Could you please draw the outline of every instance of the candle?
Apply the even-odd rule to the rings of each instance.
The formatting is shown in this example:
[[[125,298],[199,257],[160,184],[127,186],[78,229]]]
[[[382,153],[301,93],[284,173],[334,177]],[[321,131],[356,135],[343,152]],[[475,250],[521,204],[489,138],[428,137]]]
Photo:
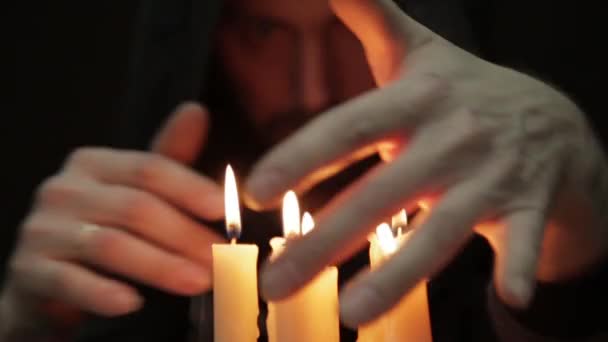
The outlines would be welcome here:
[[[388,228],[388,233],[391,234],[390,229],[385,223],[376,228],[376,233],[369,236],[370,246],[369,250],[370,268],[372,270],[379,266],[385,257],[384,251],[380,249],[380,245],[377,239],[383,239],[384,243],[384,248],[388,250],[392,248],[393,244],[396,250],[396,245],[394,239],[384,239]],[[387,328],[387,318],[383,315],[372,321],[358,328],[358,342],[384,342]]]
[[[426,281],[424,279],[405,295],[400,300],[392,309],[374,321],[360,328],[358,342],[375,342],[379,341],[388,342],[404,341],[431,342],[432,340]],[[384,223],[377,227],[375,236],[370,237],[370,267],[373,269],[386,260],[408,239],[409,233],[403,233],[403,228],[407,222],[406,211],[402,211],[393,218],[393,228],[397,228],[397,238],[394,237],[391,227]]]
[[[212,244],[213,264],[213,290],[214,312],[214,341],[219,342],[250,342],[257,341],[259,334],[257,322],[259,312],[258,303],[257,280],[257,269],[258,247],[254,245],[237,244],[236,241],[240,234],[241,226],[239,203],[236,181],[232,170],[229,165],[226,170],[225,189],[225,210],[227,234],[232,241],[228,244]]]
[[[432,342],[432,334],[429,309],[428,304],[427,281],[425,278],[406,294],[390,314],[388,330],[389,334],[387,341],[399,341],[404,338],[413,341]],[[400,246],[410,237],[411,232],[403,232],[408,222],[406,212],[403,208],[397,215],[393,216],[392,224],[393,228],[397,227],[397,239]],[[423,221],[428,214],[428,209],[420,204],[421,210],[417,216],[416,221]]]
[[[393,233],[399,236],[403,235],[403,232],[406,227],[408,223],[408,218],[405,209],[401,209],[397,214],[392,216],[391,226],[393,230]]]
[[[269,243],[271,247],[272,251],[270,256],[271,260],[277,257],[282,252],[285,247],[287,237],[288,238],[292,238],[299,235],[301,228],[297,221],[299,218],[299,206],[296,195],[293,191],[289,191],[285,195],[283,199],[282,217],[283,227],[283,237],[274,237],[270,239]],[[277,342],[276,312],[275,303],[273,302],[268,302],[267,305],[268,314],[267,319],[267,332],[269,342]]]
[[[267,322],[269,342],[309,342],[313,341],[336,342],[340,341],[339,328],[338,282],[338,271],[336,267],[328,267],[298,291],[286,299],[268,303],[268,318]],[[285,238],[274,237],[270,242],[273,251],[271,258],[276,257],[283,249],[287,241],[309,232],[315,227],[311,214],[305,213],[300,221],[297,200],[293,192],[288,192],[284,198],[283,205],[283,226]]]

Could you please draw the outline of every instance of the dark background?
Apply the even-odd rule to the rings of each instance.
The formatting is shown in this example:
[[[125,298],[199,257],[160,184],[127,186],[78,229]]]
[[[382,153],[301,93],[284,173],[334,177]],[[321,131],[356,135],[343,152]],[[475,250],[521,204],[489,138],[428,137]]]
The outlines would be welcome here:
[[[123,107],[129,51],[138,3],[133,0],[92,2],[84,1],[23,2],[18,5],[15,17],[17,24],[15,31],[19,33],[16,45],[16,111],[3,113],[7,125],[3,127],[3,152],[0,217],[0,270],[4,270],[4,261],[12,247],[16,229],[31,205],[32,192],[43,179],[56,172],[70,151],[81,145],[110,145],[113,140],[113,127]]]

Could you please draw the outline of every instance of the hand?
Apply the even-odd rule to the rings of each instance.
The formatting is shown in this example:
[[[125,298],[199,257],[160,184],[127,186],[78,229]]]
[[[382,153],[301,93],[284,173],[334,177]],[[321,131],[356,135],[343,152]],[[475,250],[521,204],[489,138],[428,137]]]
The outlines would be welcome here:
[[[513,306],[525,306],[530,299],[536,279],[551,281],[574,275],[606,254],[607,228],[588,192],[593,174],[606,174],[605,161],[577,106],[564,95],[545,84],[526,75],[484,61],[456,47],[411,19],[390,0],[332,0],[335,12],[361,41],[379,88],[322,114],[268,154],[254,168],[246,185],[250,198],[259,206],[273,206],[287,189],[305,190],[363,156],[379,152],[386,162],[358,181],[316,214],[318,228],[292,245],[266,268],[261,277],[261,291],[266,298],[275,299],[289,295],[326,266],[343,261],[363,246],[370,231],[400,209],[424,199],[431,206],[427,218],[415,229],[403,248],[378,270],[357,278],[341,295],[342,319],[349,325],[355,327],[372,319],[388,309],[421,279],[435,274],[455,255],[472,234],[474,226],[489,239],[496,252],[495,284],[502,299]],[[608,196],[605,178],[603,183],[603,204]]]
[[[17,311],[26,302],[41,312],[48,308],[65,313],[81,310],[105,316],[121,315],[138,309],[143,302],[134,288],[110,275],[114,274],[180,295],[193,295],[208,289],[211,283],[211,244],[223,239],[191,218],[220,219],[223,215],[223,194],[221,188],[211,180],[197,174],[186,166],[196,158],[204,142],[208,125],[208,114],[196,104],[185,104],[177,109],[153,143],[151,152],[122,151],[103,148],[81,148],[71,155],[60,172],[43,183],[38,190],[34,207],[22,225],[16,250],[11,259],[7,285],[3,291],[2,302],[7,311]]]

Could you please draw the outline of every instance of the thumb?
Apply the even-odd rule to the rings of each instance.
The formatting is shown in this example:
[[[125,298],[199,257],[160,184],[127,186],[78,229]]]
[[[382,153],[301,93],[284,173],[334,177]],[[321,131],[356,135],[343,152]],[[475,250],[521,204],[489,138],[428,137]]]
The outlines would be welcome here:
[[[397,6],[393,0],[329,0],[334,12],[361,42],[365,51],[370,67],[378,85],[382,86],[398,77],[402,71],[406,53],[411,53],[434,37],[431,31],[408,16]]]
[[[199,105],[191,102],[187,102],[177,107],[154,139],[151,146],[152,151],[163,155],[176,161],[186,164],[191,164],[198,156],[206,140],[208,131],[209,121],[208,112]]]

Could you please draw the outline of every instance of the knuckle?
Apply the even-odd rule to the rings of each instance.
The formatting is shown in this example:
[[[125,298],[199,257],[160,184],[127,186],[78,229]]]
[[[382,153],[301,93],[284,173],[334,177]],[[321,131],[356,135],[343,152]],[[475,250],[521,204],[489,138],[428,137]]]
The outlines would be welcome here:
[[[424,99],[429,100],[436,100],[441,99],[446,97],[453,92],[454,88],[453,82],[451,81],[449,77],[437,73],[431,72],[426,73],[422,74],[417,85],[422,93]]]
[[[46,221],[37,217],[36,214],[25,221],[22,227],[21,238],[22,242],[19,244],[21,245],[30,247],[39,245],[41,242],[48,241],[53,238],[55,232],[50,226],[45,223]]]
[[[517,152],[513,151],[509,151],[509,153],[502,153],[502,155],[496,157],[494,162],[497,166],[492,174],[490,187],[494,189],[509,193],[516,191],[520,191],[524,189],[529,185],[522,176],[525,169],[525,166],[520,159]]]
[[[24,257],[22,253],[15,253],[8,263],[8,269],[11,279],[16,281],[27,278],[26,276],[29,272],[29,265],[28,258]]]
[[[149,154],[139,160],[139,161],[135,167],[134,174],[135,181],[136,181],[142,184],[150,184],[154,183],[163,176],[168,163],[165,158],[159,155]]]
[[[32,265],[34,261],[32,257],[28,256],[24,253],[17,253],[11,258],[7,264],[6,277],[6,284],[17,289],[23,290],[32,288],[31,280],[34,278]]]
[[[79,190],[75,183],[60,175],[55,175],[43,182],[39,187],[36,196],[38,202],[49,205],[55,205],[63,203],[67,200],[76,196],[79,192]]]
[[[179,268],[182,264],[178,262],[160,262],[155,267],[151,267],[147,268],[147,277],[150,279],[164,281],[169,281],[175,278],[175,270]]]
[[[376,133],[376,129],[373,118],[363,118],[359,117],[352,121],[350,126],[351,127],[345,130],[345,142],[348,146],[352,146],[364,144],[371,141],[374,137]]]
[[[109,228],[105,228],[86,233],[88,236],[84,245],[85,252],[84,250],[85,257],[95,263],[101,263],[115,252],[122,239],[122,235],[118,232]]]
[[[412,93],[413,95],[410,101],[405,102],[401,101],[401,105],[406,105],[405,110],[410,111],[416,111],[428,106],[431,105],[443,104],[446,99],[454,92],[454,84],[448,77],[438,74],[430,72],[428,72],[415,76],[415,81],[411,80],[405,82],[397,83],[395,90],[396,91],[395,98],[402,98],[404,94]]]
[[[47,271],[48,282],[50,286],[49,293],[55,296],[62,296],[59,294],[64,294],[68,292],[72,286],[73,281],[66,270],[59,267],[51,267]]]
[[[129,226],[140,223],[149,213],[153,210],[154,202],[149,196],[143,193],[137,192],[125,198],[123,204],[120,210],[120,220],[125,224]]]
[[[69,166],[83,165],[87,163],[95,152],[97,149],[90,147],[81,147],[72,151],[68,156],[65,163],[66,166],[71,167]]]

